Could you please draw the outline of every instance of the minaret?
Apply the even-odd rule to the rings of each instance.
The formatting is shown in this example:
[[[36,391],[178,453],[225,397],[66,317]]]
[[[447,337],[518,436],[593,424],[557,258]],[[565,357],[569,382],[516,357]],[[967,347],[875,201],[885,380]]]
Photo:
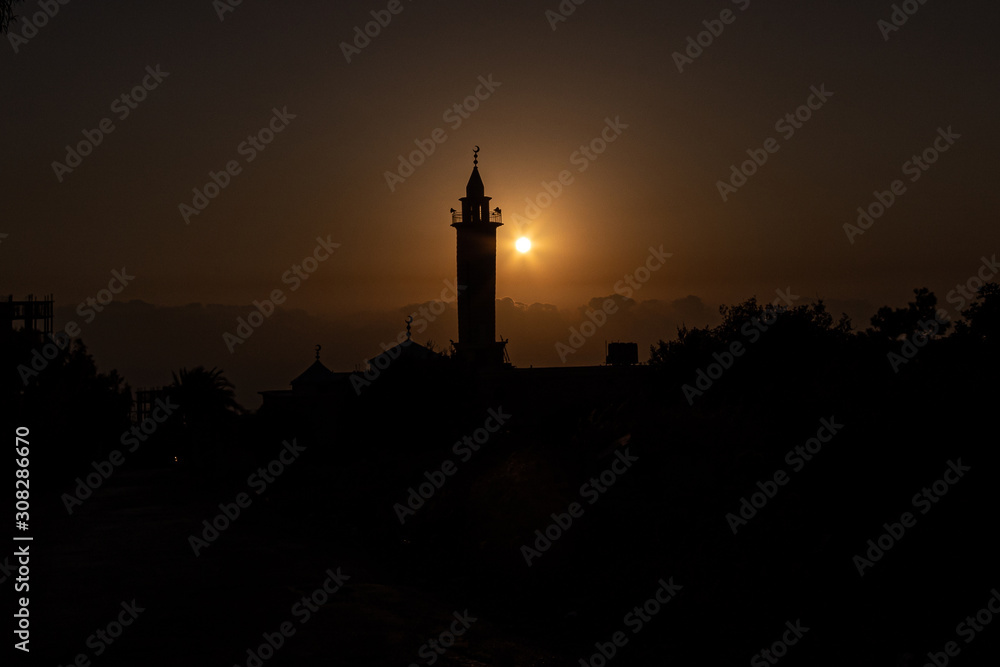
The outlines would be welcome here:
[[[466,188],[466,196],[460,199],[463,208],[460,213],[453,210],[453,225],[457,232],[457,281],[460,289],[458,298],[459,340],[455,345],[460,362],[473,367],[503,366],[504,360],[504,343],[495,340],[496,256],[496,231],[502,225],[500,208],[491,212],[489,208],[491,198],[486,196],[483,182],[478,169],[478,145],[474,154],[474,167]]]

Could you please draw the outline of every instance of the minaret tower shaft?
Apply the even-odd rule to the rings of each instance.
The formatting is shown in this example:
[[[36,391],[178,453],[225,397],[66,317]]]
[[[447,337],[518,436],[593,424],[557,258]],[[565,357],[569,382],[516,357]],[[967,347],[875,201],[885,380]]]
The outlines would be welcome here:
[[[453,226],[457,233],[457,263],[459,338],[456,348],[459,360],[466,364],[480,367],[504,365],[504,343],[496,341],[495,330],[496,268],[496,231],[502,225],[500,208],[490,211],[490,197],[485,196],[485,188],[478,169],[478,145],[475,150],[474,167],[466,188],[466,196],[461,198],[462,212],[453,211]]]

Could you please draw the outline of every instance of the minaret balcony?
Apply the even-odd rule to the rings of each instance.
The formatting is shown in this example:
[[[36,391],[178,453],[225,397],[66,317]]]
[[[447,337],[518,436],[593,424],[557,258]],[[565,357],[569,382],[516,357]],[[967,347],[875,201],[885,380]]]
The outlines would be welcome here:
[[[502,225],[502,212],[498,207],[490,213],[489,220],[490,222]],[[461,211],[452,210],[452,224],[463,222]]]

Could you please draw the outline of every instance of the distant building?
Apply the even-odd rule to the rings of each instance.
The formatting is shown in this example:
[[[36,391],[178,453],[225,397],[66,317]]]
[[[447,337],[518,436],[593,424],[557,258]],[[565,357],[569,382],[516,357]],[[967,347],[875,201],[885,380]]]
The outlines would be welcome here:
[[[634,343],[613,342],[607,345],[606,360],[606,364],[615,366],[630,365],[635,365],[639,363],[638,358],[638,345]]]
[[[54,300],[51,294],[40,301],[30,294],[25,301],[14,301],[12,295],[5,301],[0,301],[0,325],[7,329],[13,329],[18,322],[23,324],[24,329],[41,333],[47,336],[53,335],[54,309]]]
[[[167,400],[169,397],[168,389],[164,387],[156,388],[136,388],[130,412],[130,416],[133,423],[139,424],[148,418],[152,417],[153,410],[157,407],[157,400]]]

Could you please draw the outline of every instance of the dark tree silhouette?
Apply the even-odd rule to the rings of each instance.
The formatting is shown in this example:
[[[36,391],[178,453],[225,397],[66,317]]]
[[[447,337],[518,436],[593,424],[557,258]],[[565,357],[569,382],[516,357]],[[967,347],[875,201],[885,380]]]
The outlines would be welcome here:
[[[761,330],[754,324],[774,320],[773,328],[783,331],[778,336],[785,338],[792,346],[807,347],[816,343],[819,339],[844,339],[851,331],[851,322],[844,314],[836,324],[821,300],[813,304],[796,306],[789,308],[758,303],[755,296],[733,306],[719,306],[724,321],[714,327],[688,329],[684,327],[677,328],[677,339],[667,342],[662,340],[650,348],[650,364],[655,366],[667,364],[672,361],[692,361],[729,347],[734,341],[747,340],[749,331],[751,341],[758,337],[752,333],[754,329]],[[777,336],[770,334],[767,339],[773,340]]]
[[[57,482],[57,476],[67,473],[72,476],[84,471],[91,460],[101,457],[118,445],[120,437],[130,424],[131,389],[115,370],[102,374],[82,341],[77,339],[52,355],[48,353],[55,347],[50,340],[35,332],[22,330],[14,331],[0,329],[0,366],[4,371],[0,400],[4,415],[16,416],[24,425],[29,426],[39,441],[50,444],[37,450],[31,461],[40,463],[47,474],[52,473],[51,483]],[[46,350],[47,357],[42,357],[41,350]]]
[[[14,6],[16,4],[21,4],[24,0],[0,0],[0,33],[7,34],[11,20],[15,17]]]
[[[937,311],[937,297],[927,288],[914,289],[915,300],[908,303],[906,308],[891,308],[887,306],[880,308],[871,320],[872,327],[867,332],[872,335],[884,337],[889,340],[896,340],[910,336],[917,331],[926,329],[928,324],[935,320]],[[943,335],[952,325],[948,322],[939,322],[938,336]]]
[[[977,291],[977,298],[962,314],[966,321],[958,323],[956,329],[959,334],[971,336],[978,340],[995,345],[1000,338],[1000,286],[996,283],[988,283]]]

